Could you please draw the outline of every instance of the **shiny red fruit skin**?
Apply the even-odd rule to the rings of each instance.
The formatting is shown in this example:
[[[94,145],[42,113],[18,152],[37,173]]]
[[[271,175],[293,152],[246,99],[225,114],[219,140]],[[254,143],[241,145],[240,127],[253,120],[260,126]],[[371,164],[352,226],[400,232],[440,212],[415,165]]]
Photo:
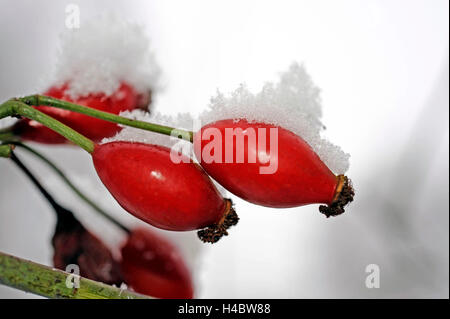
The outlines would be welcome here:
[[[194,291],[190,273],[178,249],[165,239],[150,230],[142,228],[139,228],[132,231],[121,250],[122,258],[120,265],[122,274],[127,284],[136,292],[159,298],[168,298],[173,299],[178,298],[189,299],[193,298]]]
[[[96,146],[92,154],[94,165],[101,180],[113,196],[123,208],[135,216],[157,227],[168,230],[181,231],[200,229],[218,222],[224,213],[226,205],[220,194],[200,166],[191,162],[175,164],[170,157],[170,149],[162,146],[121,141],[117,141]]]
[[[87,106],[103,111],[111,113],[118,114],[123,111],[136,109],[140,107],[141,99],[140,95],[128,84],[122,83],[118,90],[108,97],[103,94],[90,94],[86,96],[73,99],[65,93],[68,88],[67,84],[60,87],[53,87],[44,93],[44,95]],[[121,129],[117,124],[98,119],[82,114],[47,106],[36,106],[37,109],[65,124],[94,141],[99,141],[103,138],[113,136]],[[15,132],[25,140],[48,144],[60,144],[69,142],[64,137],[41,124],[35,121],[25,119],[18,122],[15,128]]]
[[[207,143],[214,139],[213,137],[202,140],[200,145],[201,132],[208,128],[216,128],[221,132],[222,146],[222,163],[207,163],[202,159],[200,164],[208,174],[228,190],[239,197],[256,204],[269,207],[284,208],[293,207],[316,203],[323,203],[330,204],[333,199],[338,182],[337,178],[320,159],[312,149],[302,138],[283,128],[263,123],[250,123],[246,120],[242,119],[238,121],[230,120],[222,120],[204,126],[194,137],[194,150],[198,160],[202,151]],[[278,168],[274,174],[260,174],[259,168],[269,165],[261,162],[261,158],[257,151],[257,143],[250,143],[250,150],[247,137],[244,144],[244,163],[224,163],[226,145],[225,128],[240,128],[244,130],[248,128],[253,128],[258,138],[258,128],[266,128],[266,154],[277,163]],[[278,157],[270,155],[269,128],[278,128]],[[257,154],[256,163],[248,163],[248,153],[253,152]],[[233,154],[236,154],[236,138],[233,140]]]

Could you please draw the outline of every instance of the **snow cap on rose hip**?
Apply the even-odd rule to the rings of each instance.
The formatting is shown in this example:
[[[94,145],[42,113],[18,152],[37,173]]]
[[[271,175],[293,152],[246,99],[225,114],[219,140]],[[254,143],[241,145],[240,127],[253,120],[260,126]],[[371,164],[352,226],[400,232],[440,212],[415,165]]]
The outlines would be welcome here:
[[[45,90],[43,94],[115,114],[128,110],[141,109],[149,110],[155,94],[160,88],[159,81],[161,71],[156,62],[150,47],[150,43],[143,26],[129,22],[111,13],[106,13],[88,21],[83,21],[80,28],[68,30],[62,33],[58,55],[53,77],[49,80],[51,87]],[[51,107],[42,106],[38,109],[53,117],[91,139],[97,142],[106,137],[111,137],[121,129],[119,125],[72,112]],[[14,128],[15,134],[26,140],[48,144],[58,144],[67,143],[66,139],[37,122],[25,119],[18,122]]]
[[[70,80],[71,84],[66,93],[73,99],[90,94],[102,93],[109,96],[116,92],[120,86],[124,82],[131,86],[140,94],[144,94],[150,89],[154,92],[160,88],[160,80],[161,70],[152,51],[150,41],[144,26],[127,20],[111,12],[107,12],[81,23],[80,28],[63,31],[61,35],[60,48],[57,58],[56,69],[54,73],[54,78],[50,81],[59,87]]]
[[[321,136],[325,126],[322,122],[322,105],[319,88],[315,85],[303,64],[292,63],[288,70],[280,74],[278,81],[274,82],[267,82],[259,93],[253,93],[243,84],[234,91],[227,95],[218,91],[217,95],[212,98],[207,110],[199,115],[203,126],[217,121],[229,119],[244,119],[250,122],[259,122],[281,127],[301,137],[313,150],[334,174],[344,174],[349,168],[349,154],[342,151],[340,147],[333,144]]]

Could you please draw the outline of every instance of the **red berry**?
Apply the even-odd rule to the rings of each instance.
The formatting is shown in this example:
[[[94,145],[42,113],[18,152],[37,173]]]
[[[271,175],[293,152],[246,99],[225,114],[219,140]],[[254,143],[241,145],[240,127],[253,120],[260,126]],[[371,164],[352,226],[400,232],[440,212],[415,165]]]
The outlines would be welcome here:
[[[132,231],[121,250],[122,254],[122,259],[120,264],[122,273],[127,284],[137,292],[159,298],[193,298],[193,287],[190,273],[184,262],[182,257],[178,249],[165,239],[147,229],[140,228]]]
[[[186,231],[211,227],[207,230],[203,230],[199,234],[204,241],[215,242],[226,232],[226,228],[237,223],[237,216],[232,208],[229,200],[224,200],[211,181],[199,165],[185,158],[188,162],[174,163],[170,157],[170,149],[156,145],[120,141],[97,145],[92,154],[94,165],[101,180],[113,196],[123,208],[135,216],[159,228],[176,231]]]
[[[69,86],[68,84],[58,87],[51,87],[44,95],[91,107],[103,111],[111,113],[118,114],[123,111],[137,109],[135,108],[146,107],[149,102],[150,97],[139,94],[128,84],[122,83],[118,90],[111,95],[107,97],[103,94],[90,94],[73,100],[67,93]],[[99,141],[103,138],[113,136],[121,129],[117,124],[98,119],[78,113],[47,106],[37,106],[36,108],[46,114],[58,120],[94,141]],[[24,140],[28,140],[48,144],[56,144],[67,143],[66,139],[57,133],[37,122],[32,120],[24,119],[17,123],[14,130],[16,134],[21,136]]]
[[[262,123],[250,123],[246,120],[242,119],[238,121],[230,120],[223,120],[204,126],[194,137],[194,148],[197,158],[202,157],[201,165],[209,175],[234,194],[250,202],[260,205],[280,208],[298,206],[317,203],[322,203],[330,206],[321,206],[320,210],[328,216],[343,213],[343,208],[353,197],[353,190],[346,177],[334,175],[313,150],[302,138],[281,127]],[[227,138],[227,132],[236,129],[240,129],[250,135],[249,130],[255,133],[255,141],[250,143],[248,137],[244,139],[243,147],[237,148],[237,137]],[[207,144],[217,138],[212,135],[203,133],[209,128],[221,134],[216,134],[222,143],[214,150]],[[221,152],[221,159],[210,162],[205,161],[205,155],[216,152]],[[269,166],[273,166],[273,174],[261,174],[260,168]],[[265,132],[266,147],[258,147],[259,136]],[[277,129],[277,138],[271,142],[270,137],[270,128]],[[226,149],[232,150],[232,162],[226,162]],[[277,153],[272,154],[271,147],[273,142],[278,143]],[[244,161],[239,163],[235,154],[243,152]],[[249,160],[249,155],[254,155],[256,159],[253,163]],[[202,134],[203,138],[200,144]]]
[[[110,251],[103,242],[90,232],[75,218],[71,212],[59,206],[57,213],[57,225],[52,240],[54,250],[53,261],[54,267],[65,271],[67,266],[71,264],[76,264],[79,268],[81,276],[108,284],[120,285],[123,281],[119,264],[113,257]]]
[[[25,118],[15,123],[13,130],[14,134],[21,137],[22,139],[27,141],[31,141],[44,144],[62,144],[69,143],[69,141],[59,134],[50,129],[38,122]]]

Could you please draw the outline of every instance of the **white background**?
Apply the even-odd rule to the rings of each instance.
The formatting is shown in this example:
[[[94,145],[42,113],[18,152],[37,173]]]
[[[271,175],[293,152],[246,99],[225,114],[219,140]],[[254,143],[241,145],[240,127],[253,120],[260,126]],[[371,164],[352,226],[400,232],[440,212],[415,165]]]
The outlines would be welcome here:
[[[448,1],[342,1],[62,1],[0,0],[0,99],[37,92],[46,86],[45,80],[54,64],[59,33],[64,29],[65,8],[68,3],[80,4],[81,22],[108,10],[116,11],[128,19],[145,24],[164,75],[165,90],[156,97],[156,109],[167,114],[189,111],[195,114],[204,109],[217,88],[227,93],[245,81],[251,89],[258,90],[265,81],[272,80],[293,61],[303,62],[315,82],[322,90],[324,121],[329,139],[352,155],[349,175],[353,180],[357,193],[355,201],[344,216],[327,220],[313,206],[282,210],[261,208],[236,199],[236,206],[241,218],[240,224],[230,231],[230,236],[214,246],[197,244],[193,234],[172,234],[176,241],[184,243],[183,249],[196,274],[199,297],[266,297],[273,298],[332,297],[448,297],[449,252],[448,195],[449,132],[448,115]],[[6,160],[0,160],[0,250],[46,264],[51,262],[50,238],[54,221],[51,210],[21,173]],[[133,221],[113,201],[99,183],[87,154],[70,147],[39,147],[63,167],[104,206],[125,221]],[[89,227],[113,246],[121,242],[120,234],[81,204],[45,167],[26,154],[20,153],[60,201],[75,211]],[[373,262],[381,268],[381,288],[367,290],[365,267]],[[1,286],[0,297],[33,297],[22,292]]]

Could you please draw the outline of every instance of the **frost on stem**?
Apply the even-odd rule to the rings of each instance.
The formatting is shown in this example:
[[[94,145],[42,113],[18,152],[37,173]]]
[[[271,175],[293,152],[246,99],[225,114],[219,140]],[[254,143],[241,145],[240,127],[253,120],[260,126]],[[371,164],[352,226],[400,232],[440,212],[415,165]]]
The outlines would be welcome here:
[[[353,201],[355,193],[350,179],[343,175],[338,175],[339,181],[336,191],[335,197],[330,205],[323,205],[319,206],[319,211],[324,214],[327,218],[331,216],[337,216],[344,213],[345,211],[344,207],[348,204]]]
[[[162,134],[128,126],[123,126],[122,130],[113,137],[103,139],[100,144],[103,144],[115,141],[123,141],[136,142],[148,144],[154,144],[164,146],[170,148],[176,144],[183,143],[183,149],[190,150],[185,154],[189,156],[192,152],[192,144],[187,141],[183,141],[177,138],[168,136]],[[169,116],[156,111],[151,113],[146,112],[142,110],[134,110],[132,111],[124,111],[119,114],[122,116],[135,120],[144,121],[161,125],[173,127],[186,130],[191,130],[193,125],[194,119],[190,113],[179,113],[176,115]]]
[[[239,218],[235,210],[234,210],[232,201],[229,199],[225,199],[226,203],[226,209],[224,214],[221,220],[217,224],[209,226],[206,228],[201,230],[197,233],[199,238],[204,242],[215,243],[220,240],[222,236],[228,236],[228,228],[237,224],[239,220]]]

